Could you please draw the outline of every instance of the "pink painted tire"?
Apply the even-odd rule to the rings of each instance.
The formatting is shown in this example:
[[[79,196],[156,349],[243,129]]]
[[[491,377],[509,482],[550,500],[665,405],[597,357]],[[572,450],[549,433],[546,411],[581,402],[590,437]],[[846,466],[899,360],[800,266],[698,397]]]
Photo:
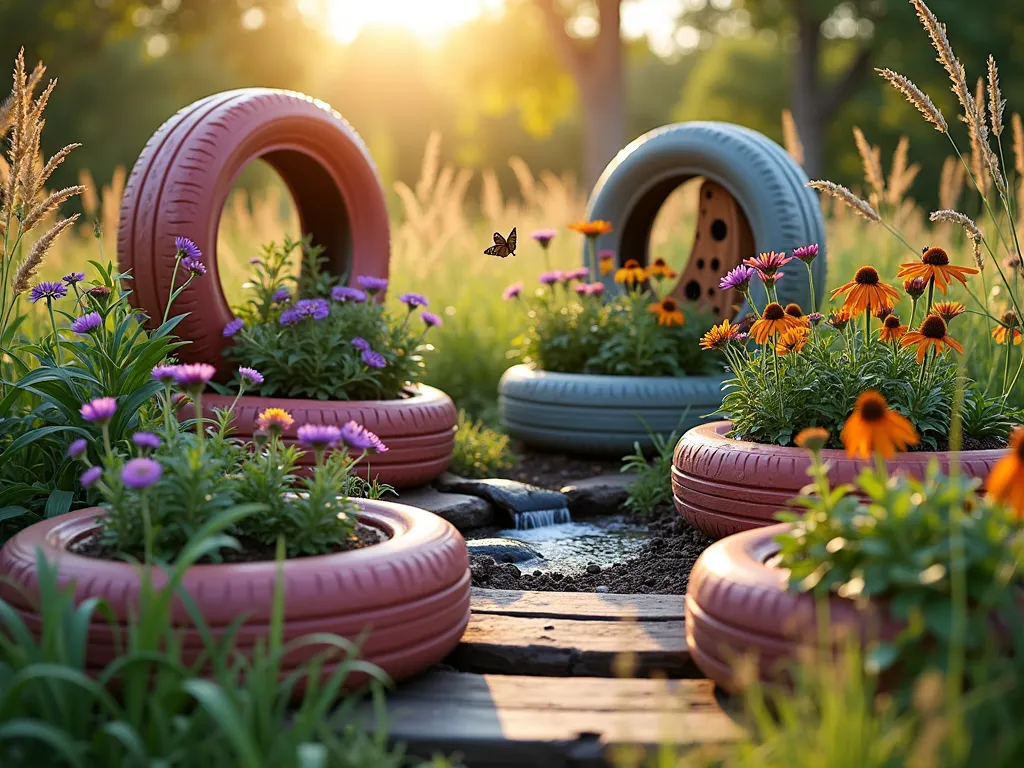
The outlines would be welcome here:
[[[250,88],[216,94],[193,103],[170,118],[147,143],[129,176],[121,206],[118,239],[119,268],[134,275],[132,301],[155,318],[162,317],[169,294],[176,255],[174,236],[190,237],[202,250],[209,274],[193,283],[175,302],[174,314],[188,314],[176,328],[176,334],[192,343],[177,351],[184,362],[207,362],[216,366],[223,381],[233,368],[221,358],[226,342],[221,330],[234,317],[221,289],[216,248],[219,221],[227,197],[240,172],[253,161],[263,159],[277,171],[290,190],[299,215],[303,234],[311,234],[315,243],[323,246],[333,274],[387,276],[390,251],[389,224],[383,188],[367,149],[352,127],[326,104],[295,92]]]
[[[352,419],[378,435],[389,449],[383,454],[367,457],[355,469],[364,478],[368,474],[399,489],[427,484],[447,469],[453,456],[457,413],[454,403],[445,393],[433,387],[419,385],[412,396],[392,400],[370,401],[329,401],[243,396],[235,407],[234,435],[247,441],[251,440],[258,414],[269,406],[283,408],[293,416],[294,423],[283,435],[286,444],[295,444],[298,427],[309,423],[342,426]],[[204,415],[212,420],[215,408],[229,408],[235,397],[206,394],[202,400]],[[181,419],[194,417],[194,408],[187,406],[181,410]],[[313,462],[313,455],[307,453],[302,461],[307,467]]]
[[[441,660],[456,647],[469,621],[470,580],[465,540],[451,524],[436,515],[406,505],[359,500],[362,521],[389,535],[387,542],[351,552],[287,560],[283,569],[285,596],[284,642],[316,632],[330,633],[361,642],[361,658],[378,666],[395,681],[412,676]],[[140,584],[136,568],[130,564],[85,557],[68,552],[68,546],[98,529],[96,507],[42,521],[21,531],[0,550],[0,595],[35,631],[40,627],[36,549],[57,565],[60,586],[72,585],[76,602],[99,597],[108,603],[121,627],[137,605]],[[192,566],[182,581],[215,636],[221,636],[232,621],[245,614],[246,622],[235,638],[239,651],[248,653],[258,639],[267,637],[277,570],[275,562]],[[95,614],[90,630],[86,663],[91,672],[99,671],[116,656],[115,636],[105,619]],[[171,619],[181,628],[184,660],[192,662],[202,650],[201,638],[183,605],[175,599]],[[286,655],[283,673],[292,671],[324,649],[310,647]],[[158,586],[166,580],[160,572],[153,577]]]
[[[673,496],[677,510],[692,525],[714,538],[721,538],[739,532],[775,523],[775,513],[784,508],[809,481],[806,471],[810,463],[807,453],[802,449],[761,444],[725,437],[732,425],[728,422],[720,421],[695,427],[682,436],[675,449],[672,473]],[[922,478],[930,461],[936,460],[946,469],[955,461],[965,475],[984,480],[1005,451],[1000,449],[959,452],[916,452],[899,454],[887,463],[891,471]],[[834,485],[853,482],[866,463],[848,457],[842,450],[826,449],[822,455],[831,466],[830,479]]]
[[[741,532],[715,543],[701,554],[691,572],[686,598],[685,623],[688,648],[692,659],[709,678],[729,692],[737,692],[754,682],[749,668],[740,659],[752,658],[757,676],[764,683],[788,682],[788,668],[802,656],[817,650],[820,636],[818,620],[819,604],[814,596],[786,591],[786,570],[771,565],[770,560],[779,550],[774,537],[788,528],[784,523]],[[840,648],[839,639],[855,635],[863,643],[873,639],[893,639],[900,625],[877,608],[861,609],[854,601],[834,596],[827,600],[829,625],[834,649]]]

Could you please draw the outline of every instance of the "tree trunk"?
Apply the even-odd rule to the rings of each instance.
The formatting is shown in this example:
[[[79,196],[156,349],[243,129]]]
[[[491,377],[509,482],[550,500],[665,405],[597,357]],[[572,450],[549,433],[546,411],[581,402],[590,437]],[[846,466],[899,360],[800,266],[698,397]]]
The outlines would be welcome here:
[[[813,179],[821,177],[824,153],[824,121],[820,101],[820,87],[818,71],[820,23],[806,13],[802,3],[797,4],[798,40],[792,63],[792,75],[793,93],[791,97],[793,115],[804,151],[804,170]]]

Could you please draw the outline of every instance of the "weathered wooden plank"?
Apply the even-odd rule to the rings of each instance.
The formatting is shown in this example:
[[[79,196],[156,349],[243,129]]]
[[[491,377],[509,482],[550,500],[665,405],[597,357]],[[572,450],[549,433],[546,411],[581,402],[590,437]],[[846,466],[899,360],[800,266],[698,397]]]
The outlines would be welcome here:
[[[649,749],[665,743],[681,747],[723,743],[736,739],[742,731],[717,704],[709,680],[680,681],[578,678],[571,680],[529,677],[480,675],[437,671],[405,684],[389,698],[387,715],[390,737],[408,745],[412,753],[424,756],[458,753],[471,768],[515,766],[609,766],[611,751],[627,744]]]
[[[543,618],[559,618],[581,620],[608,620],[629,619],[639,621],[682,621],[685,613],[685,596],[675,595],[572,593],[501,590],[473,588],[470,607],[474,613]]]
[[[613,677],[646,677],[656,673],[669,678],[700,677],[700,672],[690,659],[686,644],[684,622],[671,620],[645,622],[622,620],[604,621],[540,618],[474,613],[458,648],[446,660],[459,671],[521,675]]]

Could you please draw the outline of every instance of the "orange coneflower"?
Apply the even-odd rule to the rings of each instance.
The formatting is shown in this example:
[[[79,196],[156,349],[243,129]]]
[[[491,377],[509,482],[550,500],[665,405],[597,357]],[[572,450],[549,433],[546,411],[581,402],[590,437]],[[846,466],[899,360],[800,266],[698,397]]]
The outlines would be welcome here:
[[[647,271],[634,259],[629,259],[625,263],[615,274],[615,281],[619,283],[624,283],[630,285],[639,282],[643,282],[647,280]]]
[[[901,324],[898,316],[894,314],[890,314],[884,319],[880,334],[880,341],[885,342],[895,342],[900,340],[909,330],[907,326]]]
[[[257,425],[260,430],[265,430],[273,434],[279,434],[293,425],[294,421],[293,417],[284,409],[276,407],[271,407],[258,414]]]
[[[661,279],[663,278],[674,279],[678,274],[668,266],[664,259],[659,257],[653,263],[648,270],[650,276]]]
[[[842,308],[848,310],[851,318],[856,317],[870,307],[894,306],[899,300],[899,295],[895,288],[881,282],[877,270],[871,266],[865,266],[858,269],[853,280],[834,290],[829,298],[833,300],[842,293],[848,293]]]
[[[569,229],[589,237],[595,237],[606,234],[612,231],[613,227],[610,221],[602,220],[588,221],[576,222],[568,225]]]
[[[827,429],[819,427],[810,427],[802,430],[798,433],[794,441],[797,446],[813,452],[817,452],[823,449],[827,445],[830,435]]]
[[[684,324],[684,317],[682,312],[679,308],[677,302],[672,297],[665,297],[660,301],[649,306],[650,311],[658,315],[658,324],[668,326]]]
[[[741,340],[743,333],[739,325],[731,324],[727,318],[721,324],[713,326],[701,339],[699,345],[706,350],[718,349],[724,347],[732,342]]]
[[[887,459],[898,451],[903,451],[919,442],[919,437],[915,428],[904,416],[890,409],[884,397],[876,391],[868,390],[861,394],[856,401],[853,412],[848,418],[841,432],[841,438],[847,453],[852,457],[869,458],[874,452]]]
[[[801,322],[802,325],[809,326],[811,321],[804,315],[801,307],[795,303],[790,303],[785,306],[784,310],[786,314]]]
[[[954,278],[966,286],[966,275],[978,273],[979,269],[950,265],[948,255],[945,250],[939,247],[929,247],[923,254],[920,262],[903,264],[897,273],[897,277],[909,279],[919,277],[927,281],[934,280],[935,284],[943,293],[947,293],[947,287]]]
[[[782,356],[803,351],[809,337],[809,329],[802,326],[800,327],[792,328],[781,334],[776,344],[776,353]]]
[[[966,311],[966,305],[960,302],[950,302],[936,302],[932,307],[932,312],[940,316],[948,323],[953,319]]]
[[[603,250],[598,253],[599,261],[599,266],[601,277],[606,276],[615,270],[615,255],[614,251],[608,250]]]
[[[773,302],[766,306],[762,316],[751,326],[750,333],[757,343],[762,345],[767,343],[770,338],[777,336],[792,328],[802,327],[799,321],[788,315],[780,304]]]
[[[948,336],[946,322],[939,316],[931,313],[922,322],[918,330],[907,332],[901,340],[903,346],[917,345],[917,360],[919,364],[923,363],[929,349],[934,347],[936,355],[940,354],[947,346],[962,354],[964,350],[963,346]]]
[[[1004,314],[1001,319],[1001,324],[994,329],[991,334],[997,344],[1007,344],[1012,330],[1013,345],[1020,345],[1022,342],[1022,335],[1020,330],[1018,329],[1019,323],[1015,313],[1011,311]]]
[[[1011,436],[1009,451],[992,469],[986,480],[987,494],[992,500],[1006,504],[1012,509],[1017,519],[1024,517],[1024,427],[1018,427]]]
[[[842,331],[853,317],[848,309],[844,306],[831,313],[825,322],[838,331]]]

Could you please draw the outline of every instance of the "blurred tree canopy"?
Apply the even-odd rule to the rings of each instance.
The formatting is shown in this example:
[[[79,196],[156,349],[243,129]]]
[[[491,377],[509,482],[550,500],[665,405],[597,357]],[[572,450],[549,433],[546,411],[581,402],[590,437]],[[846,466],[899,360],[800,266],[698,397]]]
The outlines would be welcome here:
[[[254,85],[291,88],[323,98],[341,112],[366,138],[387,182],[417,177],[427,136],[435,129],[444,135],[444,156],[474,167],[497,167],[510,184],[507,157],[517,154],[534,167],[592,176],[611,150],[652,127],[679,119],[724,119],[745,124],[781,140],[781,110],[793,109],[811,171],[857,187],[861,171],[849,131],[856,124],[888,154],[904,133],[911,138],[911,157],[925,165],[912,195],[934,201],[941,159],[951,151],[947,143],[871,70],[882,65],[904,73],[929,93],[962,139],[955,102],[944,73],[907,0],[681,0],[679,18],[669,22],[676,49],[654,53],[645,38],[600,41],[601,27],[612,29],[633,0],[508,0],[501,18],[486,16],[451,31],[441,45],[426,42],[404,30],[367,29],[349,45],[341,45],[294,0],[0,0],[0,60],[10,63],[23,45],[30,65],[41,58],[60,82],[51,103],[45,141],[48,152],[71,140],[84,143],[57,181],[71,182],[82,167],[103,183],[119,164],[130,167],[149,136],[168,116],[197,98],[219,90]],[[972,78],[982,74],[986,54],[996,54],[1009,109],[1024,109],[1014,98],[1024,83],[1024,20],[1019,0],[930,0]],[[617,71],[594,67],[591,53],[600,45],[618,49]],[[583,16],[597,24],[577,24]]]

